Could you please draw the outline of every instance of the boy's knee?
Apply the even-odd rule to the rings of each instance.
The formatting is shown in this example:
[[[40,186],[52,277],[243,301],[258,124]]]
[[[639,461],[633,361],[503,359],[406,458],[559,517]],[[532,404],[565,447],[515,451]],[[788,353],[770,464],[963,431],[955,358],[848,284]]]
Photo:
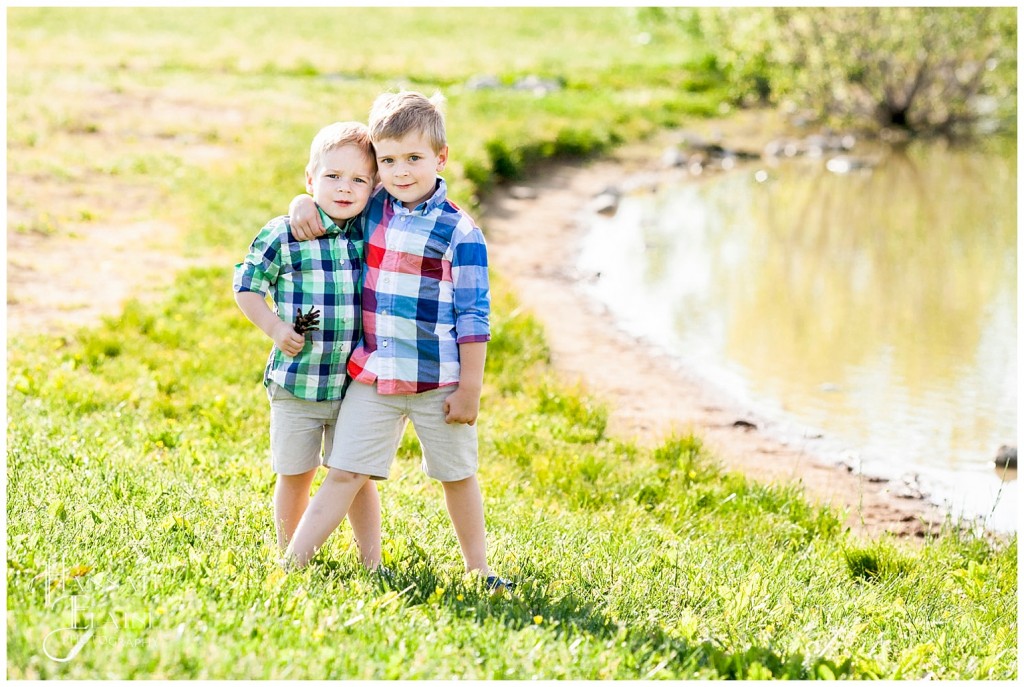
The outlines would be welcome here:
[[[363,480],[367,480],[368,476],[353,472],[334,468],[330,468],[324,481],[329,481],[336,484],[352,484]]]
[[[476,480],[476,475],[474,474],[458,480],[449,480],[447,481],[441,480],[442,486],[457,488],[464,486],[471,486]]]
[[[304,483],[311,483],[314,479],[316,475],[317,469],[315,468],[311,470],[303,473],[291,474],[277,474],[277,484],[287,486],[300,485]]]

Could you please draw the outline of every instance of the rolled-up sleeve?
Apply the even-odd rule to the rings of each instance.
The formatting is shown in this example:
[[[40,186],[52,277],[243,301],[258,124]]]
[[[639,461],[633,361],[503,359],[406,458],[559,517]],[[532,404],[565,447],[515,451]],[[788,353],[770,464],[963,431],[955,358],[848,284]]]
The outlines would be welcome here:
[[[282,232],[287,231],[286,227],[280,221],[274,221],[265,225],[250,245],[249,252],[243,261],[235,265],[233,284],[234,292],[252,291],[266,295],[271,285],[276,283],[280,270],[280,257]]]

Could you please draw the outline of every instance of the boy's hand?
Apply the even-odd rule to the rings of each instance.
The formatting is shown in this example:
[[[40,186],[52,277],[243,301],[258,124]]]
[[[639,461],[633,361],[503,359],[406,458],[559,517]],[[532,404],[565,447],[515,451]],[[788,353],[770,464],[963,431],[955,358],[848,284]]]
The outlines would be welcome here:
[[[300,241],[309,240],[322,236],[326,233],[321,221],[316,204],[310,195],[300,194],[293,199],[289,206],[290,224],[293,236]]]
[[[290,357],[295,357],[303,350],[305,343],[305,337],[301,334],[296,333],[292,325],[279,319],[278,323],[274,328],[272,337],[277,347],[286,355]]]
[[[456,423],[474,425],[477,419],[479,411],[480,392],[471,390],[460,385],[458,389],[448,396],[444,403],[445,421],[448,425]]]

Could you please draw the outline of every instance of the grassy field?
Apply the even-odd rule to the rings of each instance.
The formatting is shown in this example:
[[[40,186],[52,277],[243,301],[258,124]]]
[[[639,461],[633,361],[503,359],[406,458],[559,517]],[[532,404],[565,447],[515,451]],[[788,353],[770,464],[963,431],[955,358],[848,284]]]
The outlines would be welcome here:
[[[346,525],[307,570],[285,575],[276,564],[272,543],[266,400],[259,382],[268,341],[238,313],[230,294],[231,265],[185,272],[158,303],[130,302],[121,314],[65,336],[24,335],[8,341],[7,514],[7,675],[11,678],[515,678],[1015,678],[1017,674],[1017,541],[990,541],[954,529],[926,543],[859,539],[842,530],[840,514],[811,506],[797,489],[764,486],[724,470],[694,436],[669,437],[653,451],[605,436],[606,410],[583,392],[555,380],[537,321],[521,314],[499,275],[494,275],[495,306],[480,430],[491,565],[521,585],[512,595],[491,596],[462,574],[456,541],[444,511],[440,486],[421,475],[415,437],[407,434],[392,479],[383,485],[385,560],[396,576],[387,582],[360,570]],[[719,110],[724,90],[699,39],[655,34],[641,41],[630,9],[574,10],[8,10],[9,231],[45,232],[152,212],[183,227],[192,251],[242,254],[255,231],[299,190],[309,137],[326,121],[363,117],[377,92],[399,84],[448,95],[454,196],[468,206],[494,182],[528,173],[530,162],[555,155],[586,155]],[[491,75],[508,84],[528,74],[563,80],[564,89],[543,97],[510,89],[472,90],[465,84],[474,76]],[[59,204],[48,202],[62,187],[75,189]]]

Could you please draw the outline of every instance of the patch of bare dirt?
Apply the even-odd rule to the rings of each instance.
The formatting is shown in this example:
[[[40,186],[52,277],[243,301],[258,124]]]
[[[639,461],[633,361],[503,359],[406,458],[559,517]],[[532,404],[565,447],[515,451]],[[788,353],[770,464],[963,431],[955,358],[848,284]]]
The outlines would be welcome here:
[[[799,484],[810,499],[843,509],[848,515],[846,523],[854,532],[870,536],[888,533],[906,537],[920,537],[939,530],[946,516],[941,509],[919,497],[905,498],[903,484],[866,477],[816,457],[808,446],[799,446],[742,423],[752,415],[670,358],[619,329],[609,313],[578,289],[582,278],[572,267],[583,230],[582,214],[604,188],[621,183],[629,175],[653,172],[652,161],[659,158],[655,150],[638,148],[593,164],[551,166],[526,183],[499,189],[486,200],[479,222],[487,234],[491,265],[511,283],[522,305],[544,324],[555,370],[570,383],[578,383],[609,404],[609,432],[653,446],[674,432],[697,434],[728,469],[736,469],[755,479]]]
[[[7,232],[7,320],[8,336],[36,333],[65,333],[79,327],[96,323],[101,316],[117,316],[128,299],[150,300],[163,292],[181,269],[199,264],[200,260],[184,257],[179,230],[176,226],[157,220],[122,223],[94,223],[63,226],[59,234],[19,233]]]
[[[244,120],[240,110],[197,101],[186,93],[151,90],[117,91],[74,79],[56,97],[42,103],[36,116],[21,103],[12,116],[15,134],[9,144],[6,256],[8,336],[31,333],[62,333],[96,322],[100,316],[119,314],[128,298],[150,299],[163,291],[182,268],[202,264],[227,264],[225,255],[188,256],[182,229],[155,210],[167,202],[160,188],[161,177],[174,169],[161,161],[161,156],[201,165],[217,162],[230,151],[220,141]]]

